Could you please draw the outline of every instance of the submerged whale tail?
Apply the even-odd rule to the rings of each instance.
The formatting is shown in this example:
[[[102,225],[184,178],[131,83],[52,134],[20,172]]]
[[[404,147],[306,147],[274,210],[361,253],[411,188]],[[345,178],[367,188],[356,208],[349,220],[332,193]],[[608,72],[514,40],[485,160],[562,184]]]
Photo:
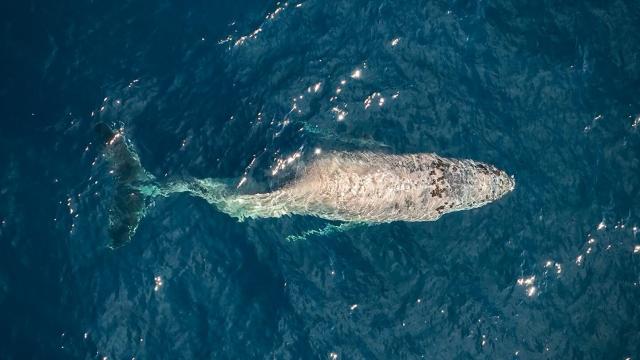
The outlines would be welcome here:
[[[104,146],[103,153],[109,168],[109,173],[113,180],[113,187],[108,210],[108,234],[110,241],[109,248],[117,248],[126,244],[134,235],[141,220],[145,215],[148,208],[152,203],[154,197],[163,196],[178,192],[189,192],[202,197],[206,194],[206,200],[214,204],[218,203],[227,198],[228,188],[224,181],[211,179],[196,181],[175,181],[164,184],[160,184],[155,177],[144,169],[134,148],[124,136],[123,129],[114,130],[104,123],[99,123],[94,127],[99,140]]]
[[[109,223],[107,232],[110,239],[109,247],[116,248],[121,246],[128,242],[135,232],[141,219],[145,213],[150,201],[149,190],[155,187],[155,179],[144,170],[136,153],[123,136],[123,129],[113,130],[107,125],[103,123],[99,123],[94,127],[100,142],[104,147],[103,154],[106,159],[110,174],[113,180],[113,187],[108,210],[108,219]]]

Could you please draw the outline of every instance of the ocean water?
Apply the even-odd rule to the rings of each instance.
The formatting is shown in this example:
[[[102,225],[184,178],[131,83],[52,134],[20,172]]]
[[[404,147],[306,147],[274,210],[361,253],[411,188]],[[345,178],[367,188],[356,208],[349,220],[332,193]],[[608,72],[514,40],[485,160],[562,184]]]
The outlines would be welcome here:
[[[353,0],[285,2],[261,1],[66,1],[2,3],[0,110],[0,359],[623,359],[640,357],[640,18],[639,1],[369,1]],[[488,162],[516,176],[515,192],[483,208],[446,215],[436,222],[383,224],[288,241],[287,236],[327,226],[326,220],[300,216],[238,222],[202,200],[180,194],[153,202],[130,243],[112,251],[105,231],[112,185],[93,127],[100,122],[122,128],[146,169],[157,178],[187,177],[246,178],[245,188],[265,190],[286,181],[286,171],[273,175],[279,160],[329,149],[368,149],[395,153],[424,152]]]

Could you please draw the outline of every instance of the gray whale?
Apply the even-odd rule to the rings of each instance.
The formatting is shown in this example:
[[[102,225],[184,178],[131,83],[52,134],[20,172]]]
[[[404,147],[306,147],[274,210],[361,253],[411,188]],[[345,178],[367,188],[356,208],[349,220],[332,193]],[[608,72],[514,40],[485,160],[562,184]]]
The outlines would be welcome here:
[[[391,154],[362,151],[351,152],[333,151],[313,156],[291,180],[278,189],[270,192],[251,194],[240,194],[225,181],[216,179],[192,179],[173,181],[161,184],[143,169],[133,148],[120,133],[114,132],[105,143],[107,158],[115,169],[126,169],[124,178],[115,171],[117,189],[126,189],[115,194],[114,207],[118,210],[110,214],[110,233],[114,247],[127,242],[133,234],[148,202],[139,200],[183,192],[202,198],[214,205],[221,211],[237,219],[279,217],[287,215],[306,215],[345,222],[374,224],[397,221],[434,221],[447,213],[480,207],[501,198],[515,188],[515,180],[505,172],[491,165],[471,160],[446,158],[431,153]],[[129,201],[118,199],[122,195]]]
[[[395,155],[370,152],[329,152],[314,159],[292,180],[281,188],[272,192],[244,195],[234,195],[223,190],[219,182],[213,179],[198,179],[170,184],[160,191],[164,196],[177,192],[187,192],[202,198],[215,205],[222,211],[238,219],[253,218],[278,217],[293,214],[314,216],[330,220],[378,223],[397,221],[434,221],[446,213],[480,207],[500,198],[514,189],[515,185],[514,179],[494,166],[475,161],[445,158],[429,153]]]

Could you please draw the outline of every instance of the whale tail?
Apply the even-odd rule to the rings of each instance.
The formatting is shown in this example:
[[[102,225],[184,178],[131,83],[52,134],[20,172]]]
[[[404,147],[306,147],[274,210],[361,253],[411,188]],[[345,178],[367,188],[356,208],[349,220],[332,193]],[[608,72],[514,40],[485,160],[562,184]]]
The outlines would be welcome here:
[[[113,180],[108,215],[108,227],[107,232],[110,239],[109,247],[115,249],[127,243],[135,233],[140,221],[144,216],[153,194],[153,189],[157,187],[153,176],[147,173],[141,165],[138,155],[124,137],[123,129],[114,130],[104,123],[98,123],[95,127],[96,134],[103,147],[103,154],[107,162],[109,173]]]
[[[227,184],[221,180],[209,179],[205,182],[201,181],[173,181],[162,184],[156,180],[154,176],[146,171],[141,164],[140,159],[132,144],[125,137],[123,128],[115,130],[103,123],[95,125],[95,131],[99,141],[103,146],[103,153],[109,169],[109,174],[112,179],[112,186],[108,209],[108,225],[109,247],[113,249],[123,246],[134,236],[140,222],[145,215],[154,198],[160,196],[165,197],[173,193],[182,192],[187,192],[204,198],[215,205],[225,200],[230,192]]]

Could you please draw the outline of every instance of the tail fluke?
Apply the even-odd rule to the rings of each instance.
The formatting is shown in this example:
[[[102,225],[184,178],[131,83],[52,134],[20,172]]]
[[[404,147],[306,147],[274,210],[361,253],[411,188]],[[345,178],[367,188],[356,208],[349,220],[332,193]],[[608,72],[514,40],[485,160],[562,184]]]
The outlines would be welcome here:
[[[146,199],[139,189],[125,185],[123,185],[116,188],[109,214],[109,225],[108,232],[110,239],[110,248],[117,248],[127,243],[133,236],[146,209]]]
[[[138,156],[131,145],[126,142],[122,129],[114,130],[104,123],[99,123],[95,128],[97,135],[104,146],[104,154],[109,166],[109,174],[113,177],[114,183],[113,194],[108,212],[109,223],[108,232],[111,248],[117,248],[125,244],[132,238],[141,220],[152,197],[158,191],[153,176],[147,173],[142,166]]]

